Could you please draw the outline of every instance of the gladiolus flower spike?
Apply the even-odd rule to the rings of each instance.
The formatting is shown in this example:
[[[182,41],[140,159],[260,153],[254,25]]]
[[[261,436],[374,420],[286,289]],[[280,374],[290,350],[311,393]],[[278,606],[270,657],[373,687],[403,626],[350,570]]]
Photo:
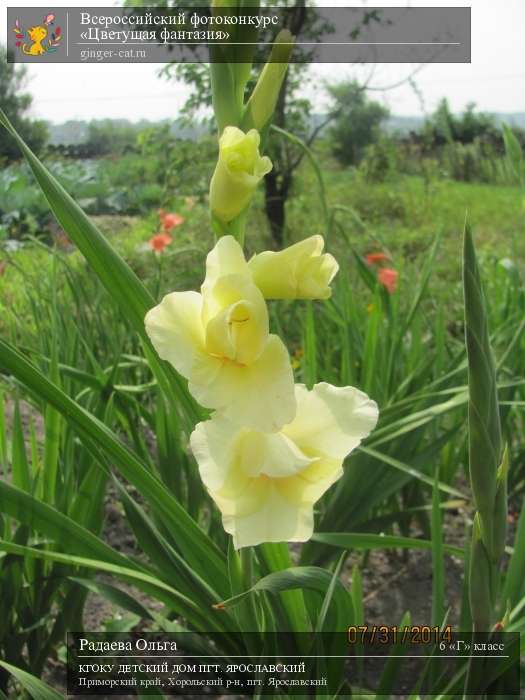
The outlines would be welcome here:
[[[325,383],[316,384],[310,392],[304,385],[294,385],[290,357],[280,338],[269,333],[268,312],[264,298],[327,298],[330,294],[329,284],[339,268],[332,255],[323,254],[324,240],[319,236],[314,236],[277,253],[267,252],[254,256],[247,264],[240,244],[231,236],[222,236],[207,257],[205,279],[199,293],[189,291],[170,293],[145,316],[146,329],[158,353],[188,379],[190,391],[201,404],[215,410],[211,419],[197,425],[191,437],[191,445],[203,481],[222,514],[224,529],[232,535],[236,549],[265,542],[306,541],[313,533],[313,505],[340,476],[344,459],[375,426],[378,414],[377,405],[354,387],[338,388]]]

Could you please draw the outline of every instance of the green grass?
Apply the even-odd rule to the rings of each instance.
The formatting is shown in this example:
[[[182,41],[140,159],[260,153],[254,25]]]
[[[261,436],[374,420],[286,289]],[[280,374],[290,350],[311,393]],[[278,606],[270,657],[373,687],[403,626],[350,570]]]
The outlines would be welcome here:
[[[368,227],[370,235],[383,242],[393,254],[400,255],[406,260],[413,260],[428,249],[436,233],[443,232],[443,246],[438,257],[444,265],[449,265],[452,256],[460,267],[458,251],[460,247],[465,215],[467,211],[476,232],[479,250],[492,252],[503,257],[516,253],[525,260],[525,204],[524,193],[519,187],[464,182],[438,179],[427,185],[421,177],[398,174],[390,181],[379,183],[368,182],[352,169],[344,170],[329,162],[324,170],[329,203],[346,205],[355,209]],[[300,174],[297,190],[299,196],[288,206],[295,233],[304,226],[308,231],[312,229],[311,221],[320,222],[319,205],[315,198],[315,177],[305,167]],[[357,228],[348,227],[353,241],[358,248],[367,249],[371,246]]]

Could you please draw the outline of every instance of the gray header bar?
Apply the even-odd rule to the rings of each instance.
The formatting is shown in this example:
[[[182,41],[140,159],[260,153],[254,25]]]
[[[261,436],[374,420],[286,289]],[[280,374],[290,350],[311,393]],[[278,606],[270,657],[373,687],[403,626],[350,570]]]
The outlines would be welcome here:
[[[267,60],[273,40],[281,29],[288,28],[296,36],[291,61],[298,63],[469,63],[471,59],[471,23],[470,8],[398,8],[310,7],[245,9],[219,8],[180,8],[50,8],[8,8],[8,45],[10,62],[49,63],[98,63],[238,62]]]

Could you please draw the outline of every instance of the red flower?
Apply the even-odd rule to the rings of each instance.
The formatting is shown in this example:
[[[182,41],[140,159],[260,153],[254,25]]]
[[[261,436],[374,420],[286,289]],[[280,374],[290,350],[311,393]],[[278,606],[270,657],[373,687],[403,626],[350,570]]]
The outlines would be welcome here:
[[[172,242],[173,238],[167,233],[158,233],[149,240],[149,244],[152,250],[159,254],[163,252],[166,247]]]
[[[169,233],[173,228],[182,224],[186,220],[182,216],[176,213],[167,213],[162,209],[158,211],[161,225],[164,232]]]
[[[374,253],[370,253],[365,256],[366,262],[370,265],[378,264],[385,261],[389,260],[389,256],[383,252],[378,252]]]
[[[380,284],[381,284],[385,287],[389,294],[393,294],[396,289],[398,277],[398,272],[391,268],[381,268],[378,272],[377,278]]]

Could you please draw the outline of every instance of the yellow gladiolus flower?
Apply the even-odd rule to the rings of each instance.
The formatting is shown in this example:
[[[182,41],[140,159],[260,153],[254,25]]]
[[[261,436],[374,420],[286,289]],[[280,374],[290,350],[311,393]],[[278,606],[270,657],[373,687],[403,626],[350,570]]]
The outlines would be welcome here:
[[[221,512],[224,529],[233,536],[235,548],[255,545],[266,542],[305,541],[312,537],[314,521],[313,505],[343,473],[342,465],[345,458],[375,426],[378,416],[377,405],[362,392],[352,387],[337,388],[326,383],[319,383],[309,392],[304,385],[296,385],[297,412],[295,418],[278,432],[270,433],[239,426],[218,413],[209,420],[198,424],[190,439],[192,451],[198,463],[201,478]]]
[[[251,129],[246,134],[237,127],[227,126],[224,130],[219,140],[219,158],[210,185],[210,205],[212,213],[223,222],[229,222],[239,215],[249,203],[259,182],[272,168],[271,160],[266,156],[261,156],[259,152],[260,136],[257,130]]]
[[[254,284],[241,248],[232,236],[223,236],[206,258],[206,278],[199,293],[191,291],[174,292],[165,296],[161,303],[149,311],[145,319],[146,330],[160,357],[170,362],[181,375],[188,379],[190,393],[205,407],[219,410],[231,421],[264,431],[276,430],[293,419],[296,407],[290,358],[285,346],[279,337],[269,333],[268,311],[262,294]]]
[[[252,273],[254,281],[267,299],[328,299],[331,294],[330,284],[339,269],[338,263],[331,254],[323,254],[324,241],[321,235],[314,235],[279,252],[266,251],[256,255],[249,261],[248,265]]]

